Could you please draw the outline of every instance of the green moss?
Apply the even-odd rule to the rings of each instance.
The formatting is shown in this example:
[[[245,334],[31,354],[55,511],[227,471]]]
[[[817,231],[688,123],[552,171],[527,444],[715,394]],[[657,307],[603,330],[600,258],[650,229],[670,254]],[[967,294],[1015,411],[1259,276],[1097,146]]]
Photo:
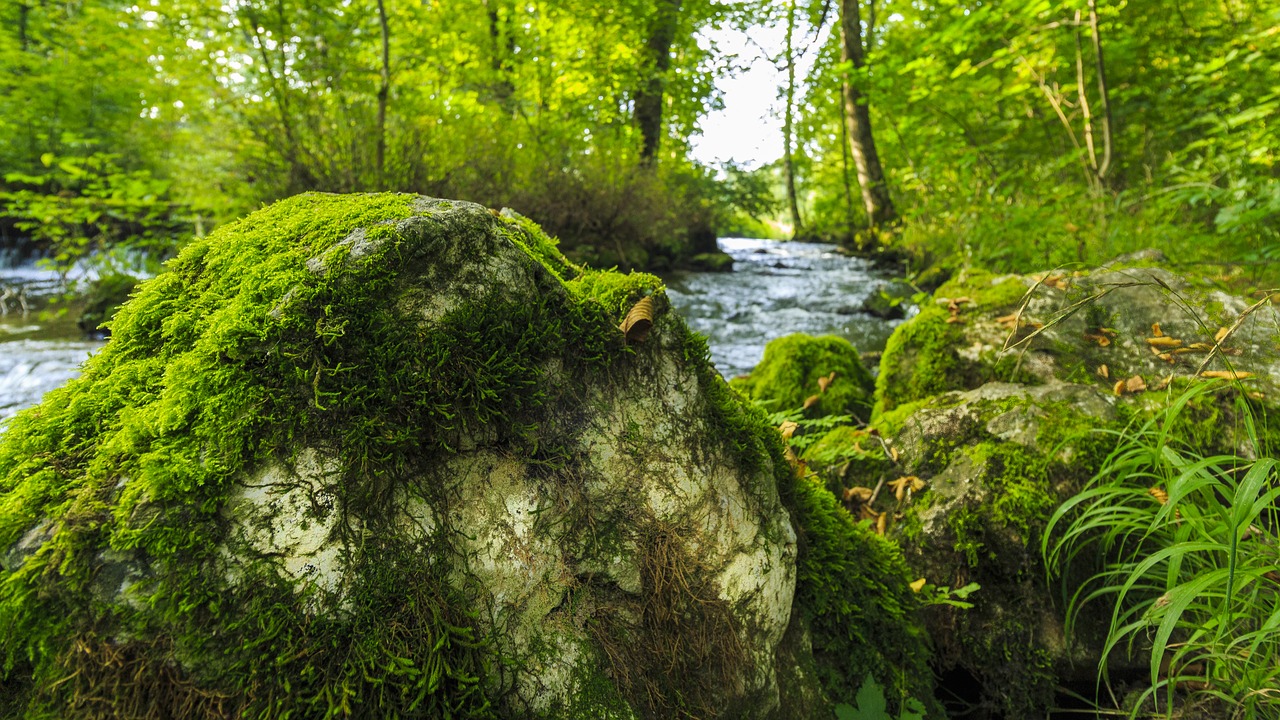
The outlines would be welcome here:
[[[110,274],[95,281],[86,294],[84,306],[76,324],[83,333],[90,334],[99,332],[103,325],[111,320],[137,286],[138,280],[131,276],[120,274]]]
[[[687,264],[691,270],[706,272],[728,272],[732,270],[734,263],[733,258],[726,253],[720,252],[713,253],[700,253],[690,257]]]
[[[921,400],[952,390],[964,389],[965,365],[954,349],[961,343],[961,333],[957,326],[946,322],[948,314],[942,307],[925,306],[916,317],[898,327],[889,339],[881,358],[880,371],[875,384],[873,419],[903,404]]]
[[[894,713],[911,697],[932,702],[932,674],[928,666],[929,651],[926,634],[916,615],[920,603],[909,587],[908,570],[896,545],[876,535],[865,523],[857,523],[840,505],[834,496],[812,477],[797,479],[793,477],[787,497],[800,542],[795,609],[809,623],[819,678],[831,702],[853,703],[858,688],[869,674],[882,685]]]
[[[967,269],[938,288],[934,295],[938,298],[953,299],[967,297],[975,308],[988,311],[1009,308],[1020,302],[1029,289],[1017,276],[999,275],[982,270]]]
[[[820,398],[810,411],[817,415],[852,415],[865,420],[869,415],[872,381],[855,348],[847,340],[834,336],[814,337],[798,333],[774,339],[766,347],[764,358],[748,378],[739,381],[734,385],[750,399],[764,402],[771,410],[788,410],[802,407],[808,398],[816,395]],[[828,377],[834,372],[834,379],[823,392],[818,379]]]
[[[16,705],[29,714],[148,703],[152,713],[180,715],[186,705],[250,717],[357,712],[390,717],[440,712],[486,717],[492,669],[483,667],[485,639],[443,579],[456,559],[448,547],[380,547],[377,530],[394,510],[394,491],[411,477],[425,477],[467,437],[480,433],[513,453],[537,455],[532,431],[549,399],[544,374],[553,359],[572,370],[615,363],[631,353],[617,328],[622,308],[662,287],[656,277],[583,272],[563,259],[545,236],[481,212],[441,206],[428,212],[470,212],[465,223],[398,222],[415,213],[413,195],[329,196],[312,194],[283,201],[191,244],[117,314],[112,341],[87,363],[80,377],[14,419],[0,441],[0,548],[8,548],[48,517],[53,537],[0,577],[0,683],[33,679]],[[314,603],[330,601],[286,582],[266,562],[239,567],[240,582],[221,583],[222,508],[236,476],[299,447],[323,448],[337,457],[343,478],[335,506],[361,517],[369,531],[351,563],[350,612],[317,617]],[[428,326],[395,304],[403,268],[433,268],[456,247],[492,247],[505,236],[540,265],[533,299],[489,296],[447,311]],[[101,549],[161,571],[121,601],[94,591]],[[118,648],[137,675],[100,677],[98,684],[64,681],[68,676],[90,679],[116,665],[72,650],[79,645],[105,654]],[[147,646],[126,638],[157,638]]]

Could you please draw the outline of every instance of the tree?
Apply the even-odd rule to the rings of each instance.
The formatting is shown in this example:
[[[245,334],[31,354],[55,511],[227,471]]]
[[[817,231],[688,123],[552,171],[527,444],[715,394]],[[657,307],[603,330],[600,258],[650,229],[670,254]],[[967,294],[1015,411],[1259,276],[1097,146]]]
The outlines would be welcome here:
[[[682,0],[656,0],[655,10],[651,18],[647,34],[645,72],[635,98],[635,119],[642,136],[641,163],[650,164],[660,147],[663,131],[663,113],[664,93],[671,61],[671,51],[680,19]]]
[[[784,127],[784,148],[783,165],[787,198],[794,238],[804,235],[802,218],[799,209],[796,186],[796,171],[793,153],[796,76],[796,59],[794,45],[797,15],[797,0],[790,0],[787,9],[785,51],[785,61],[787,73],[787,82],[785,90]]]
[[[873,229],[897,221],[898,216],[891,198],[872,132],[869,108],[858,85],[865,66],[858,5],[858,0],[840,0],[841,62],[849,73],[843,84],[843,101],[850,151],[853,157],[869,224]]]

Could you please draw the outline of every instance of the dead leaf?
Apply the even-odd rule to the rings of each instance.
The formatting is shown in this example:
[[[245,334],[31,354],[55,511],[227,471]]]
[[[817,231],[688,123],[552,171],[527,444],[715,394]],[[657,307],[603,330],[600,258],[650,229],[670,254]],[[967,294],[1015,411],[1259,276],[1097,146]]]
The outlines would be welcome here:
[[[859,518],[872,521],[876,521],[880,514],[878,513],[868,505],[863,504],[859,509]]]
[[[1116,396],[1123,396],[1125,389],[1125,380],[1118,380],[1113,387],[1113,391]]]
[[[911,487],[912,492],[918,492],[926,486],[926,482],[917,477],[912,476]]]
[[[1265,399],[1265,394],[1261,392],[1255,391],[1251,391],[1247,393],[1250,398],[1257,400],[1261,400]]]
[[[1168,363],[1173,364],[1175,360],[1174,356],[1170,353],[1158,353],[1157,356],[1162,360]]]
[[[1147,492],[1162,505],[1167,504],[1168,500],[1168,495],[1166,491],[1158,487],[1150,487]]]
[[[1186,349],[1190,350],[1209,351],[1213,349],[1214,345],[1208,343],[1199,342],[1193,343]]]
[[[1007,328],[1012,328],[1017,324],[1019,317],[1019,312],[1015,312],[1003,316],[997,317],[996,322]]]
[[[957,305],[969,303],[973,303],[973,299],[967,296],[963,296],[961,297],[952,299],[950,302]]]
[[[918,593],[921,592],[924,587],[926,583],[926,579],[922,577],[910,583],[909,582],[909,586],[914,592]]]
[[[803,407],[804,410],[807,410],[816,404],[820,401],[821,397],[820,395],[812,395],[807,398],[804,402]]]
[[[951,315],[946,319],[946,323],[951,324],[964,324],[965,320],[958,315]]]
[[[1157,338],[1165,336],[1158,322],[1152,324],[1152,335]]]
[[[791,421],[785,421],[778,427],[784,441],[789,441],[799,427],[798,423]]]
[[[889,452],[891,459],[894,463],[898,462],[900,456],[898,451],[896,448],[890,447]]]
[[[908,491],[916,489],[917,482],[919,487],[923,487],[923,482],[917,476],[904,476],[889,482],[888,485],[893,488],[896,500],[900,502],[904,499]]]
[[[1099,376],[1104,379],[1109,379],[1109,367],[1105,364],[1103,364],[1098,367],[1096,371]]]
[[[1230,333],[1229,329],[1225,327],[1220,327],[1220,328],[1215,335],[1214,338],[1215,343],[1221,343],[1224,338]]]
[[[880,513],[876,519],[875,529],[877,534],[883,536],[886,534],[887,526],[887,513]]]
[[[1125,381],[1125,390],[1130,393],[1135,393],[1143,391],[1147,389],[1145,382],[1141,376],[1136,375]]]
[[[1168,387],[1171,382],[1173,375],[1168,375],[1163,378],[1155,385],[1151,389],[1156,391],[1163,390]]]
[[[844,502],[849,503],[855,501],[863,503],[870,501],[873,492],[870,488],[858,487],[848,488],[844,490],[842,495]]]
[[[1146,342],[1153,347],[1172,348],[1182,347],[1183,341],[1167,336],[1158,336],[1160,337],[1147,338]]]
[[[1118,333],[1115,329],[1106,327],[1099,328],[1100,333],[1108,336],[1112,338],[1117,337]]]
[[[1215,379],[1236,380],[1254,377],[1255,373],[1244,371],[1221,371],[1216,370],[1212,371],[1205,371],[1201,373],[1201,377]]]
[[[828,388],[835,378],[836,372],[832,371],[828,376],[818,378],[817,382],[821,393],[825,393]]]
[[[641,343],[645,340],[653,323],[654,309],[651,297],[644,297],[633,306],[622,321],[620,328],[624,333],[627,342]]]
[[[1111,343],[1110,338],[1105,335],[1088,333],[1085,333],[1083,337],[1086,341],[1090,341],[1095,343],[1101,347],[1108,347]]]

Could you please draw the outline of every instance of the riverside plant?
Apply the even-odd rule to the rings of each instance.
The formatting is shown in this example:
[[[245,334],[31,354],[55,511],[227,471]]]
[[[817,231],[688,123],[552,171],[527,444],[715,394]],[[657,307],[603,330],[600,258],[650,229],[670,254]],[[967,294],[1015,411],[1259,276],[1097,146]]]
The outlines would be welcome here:
[[[1082,566],[1094,570],[1085,583],[1068,590],[1068,628],[1095,602],[1113,603],[1103,657],[1124,646],[1128,653],[1149,653],[1149,685],[1128,703],[1131,718],[1148,712],[1173,718],[1175,710],[1202,703],[1231,707],[1233,718],[1271,718],[1280,713],[1280,519],[1276,450],[1266,442],[1265,419],[1239,397],[1237,438],[1245,440],[1235,454],[1204,455],[1187,444],[1181,421],[1200,396],[1221,388],[1221,383],[1200,383],[1180,394],[1162,411],[1117,433],[1117,445],[1085,490],[1061,506],[1052,516],[1042,546],[1048,569],[1066,578],[1079,577]],[[1099,669],[1099,685],[1108,679],[1105,663]],[[1102,568],[1089,565],[1102,558]]]

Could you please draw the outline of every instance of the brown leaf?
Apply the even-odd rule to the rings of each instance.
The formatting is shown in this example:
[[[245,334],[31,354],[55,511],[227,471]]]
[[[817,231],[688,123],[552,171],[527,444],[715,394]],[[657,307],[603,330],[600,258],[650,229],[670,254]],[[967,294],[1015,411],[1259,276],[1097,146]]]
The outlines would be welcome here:
[[[1170,383],[1173,378],[1173,375],[1168,375],[1163,378],[1155,385],[1151,389],[1156,391],[1163,390],[1168,387]]]
[[[1140,376],[1136,375],[1125,381],[1125,390],[1130,393],[1136,393],[1147,389],[1144,379]]]
[[[627,342],[639,343],[645,340],[653,323],[654,311],[652,298],[644,297],[632,307],[620,325],[620,329],[624,332]]]
[[[1019,317],[1019,312],[1015,312],[1003,316],[997,317],[996,322],[1007,328],[1012,328],[1017,324]]]
[[[1103,364],[1098,367],[1096,371],[1099,376],[1104,379],[1109,379],[1109,367],[1105,364]]]
[[[1124,380],[1117,380],[1113,388],[1113,391],[1116,396],[1122,396],[1124,393],[1126,384]]]
[[[926,583],[926,579],[922,577],[910,583],[909,582],[909,586],[914,592],[919,593],[924,587]]]
[[[1083,336],[1086,341],[1090,341],[1095,343],[1101,347],[1108,347],[1111,343],[1110,338],[1105,335],[1087,333]]]
[[[1265,394],[1261,392],[1255,391],[1251,391],[1247,393],[1249,397],[1255,400],[1261,400],[1265,399]]]
[[[887,513],[879,513],[876,519],[875,529],[877,534],[883,536],[886,534],[887,526]]]
[[[1147,492],[1162,505],[1167,504],[1168,500],[1168,495],[1166,491],[1158,487],[1150,487]]]
[[[1214,379],[1220,379],[1233,380],[1244,379],[1254,377],[1255,373],[1244,371],[1205,371],[1201,373],[1202,377]]]
[[[951,303],[958,305],[968,303],[972,303],[973,301],[970,297],[966,296],[961,297],[952,299]]]
[[[957,315],[952,315],[947,318],[945,322],[949,324],[964,324],[965,322],[963,318]]]
[[[1174,356],[1170,353],[1158,353],[1157,356],[1162,360],[1168,363],[1173,364],[1175,360]]]
[[[890,447],[889,452],[891,459],[894,463],[898,462],[900,455],[896,448]]]
[[[922,488],[924,483],[917,476],[904,476],[889,482],[888,485],[894,489],[895,499],[901,502],[909,490],[915,489],[915,486],[918,482]]]
[[[911,484],[910,489],[914,492],[918,492],[926,486],[926,482],[917,477],[911,475]]]
[[[1165,336],[1158,322],[1152,324],[1152,335],[1157,338]]]
[[[873,492],[870,488],[860,487],[847,488],[843,491],[842,495],[844,502],[849,503],[855,501],[863,503],[870,501]]]
[[[1175,348],[1183,346],[1183,341],[1167,336],[1158,336],[1160,337],[1147,338],[1146,342],[1153,347],[1170,348]]]
[[[859,518],[867,520],[876,521],[880,514],[878,513],[868,505],[862,505],[859,509]]]
[[[817,382],[820,390],[824,394],[835,378],[837,372],[833,371],[827,376],[818,378]]]
[[[1220,327],[1214,337],[1215,343],[1221,343],[1224,338],[1230,333],[1229,329],[1225,327]]]
[[[789,441],[792,437],[799,426],[798,423],[791,421],[785,421],[778,427],[784,441]]]
[[[821,397],[820,395],[812,395],[805,399],[803,406],[803,409],[807,410],[820,401]]]

